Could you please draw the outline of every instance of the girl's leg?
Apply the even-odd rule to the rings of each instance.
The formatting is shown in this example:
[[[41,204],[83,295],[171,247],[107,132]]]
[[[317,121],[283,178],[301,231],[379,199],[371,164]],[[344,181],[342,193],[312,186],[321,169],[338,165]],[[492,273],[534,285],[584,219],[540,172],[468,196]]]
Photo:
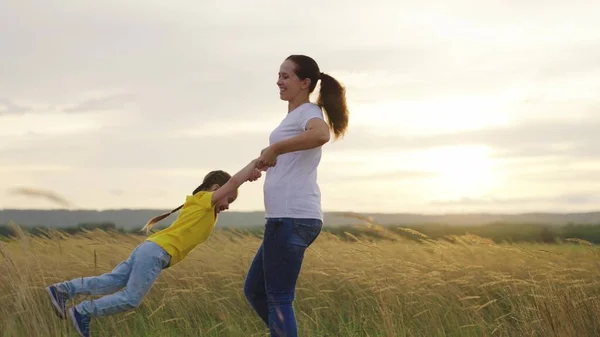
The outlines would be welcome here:
[[[269,325],[268,316],[268,309],[264,275],[263,260],[263,245],[261,244],[254,258],[247,274],[244,286],[244,293],[247,300],[254,310],[267,326]]]
[[[132,265],[131,256],[127,259],[119,264],[110,272],[99,276],[78,278],[60,283],[54,284],[60,292],[67,294],[68,298],[72,298],[78,295],[104,295],[113,293],[119,290],[125,286],[132,270]]]
[[[125,288],[120,292],[102,297],[94,301],[84,301],[69,310],[68,315],[80,336],[86,337],[90,335],[90,323],[92,317],[102,316],[114,314],[138,307],[142,300],[162,271],[170,263],[170,256],[159,246],[152,242],[146,241],[137,248],[131,255],[131,272]]]
[[[314,241],[320,233],[322,226],[322,221],[313,219],[285,219],[267,221],[267,227],[265,231],[263,258],[269,318],[269,326],[272,337],[297,337],[297,327],[293,304],[295,293],[296,282],[301,269],[305,251]]]
[[[49,295],[52,304],[58,316],[64,319],[66,316],[66,302],[77,295],[102,295],[114,293],[125,286],[129,278],[132,267],[132,256],[139,247],[139,245],[132,253],[128,259],[119,264],[109,273],[104,274],[100,276],[78,278],[49,286],[45,289]]]
[[[162,248],[153,242],[146,241],[137,248],[131,255],[131,271],[124,289],[117,293],[105,296],[93,301],[84,301],[69,310],[69,317],[80,337],[88,337],[90,334],[90,323],[92,317],[111,315],[138,307],[164,268],[169,265],[170,257]]]
[[[159,246],[152,242],[147,241],[140,245],[132,254],[130,258],[131,268],[130,274],[126,284],[125,289],[113,294],[105,296],[93,301],[84,301],[75,306],[75,309],[80,315],[92,317],[111,315],[138,307],[149,290],[162,271],[168,264],[170,260],[170,256]]]

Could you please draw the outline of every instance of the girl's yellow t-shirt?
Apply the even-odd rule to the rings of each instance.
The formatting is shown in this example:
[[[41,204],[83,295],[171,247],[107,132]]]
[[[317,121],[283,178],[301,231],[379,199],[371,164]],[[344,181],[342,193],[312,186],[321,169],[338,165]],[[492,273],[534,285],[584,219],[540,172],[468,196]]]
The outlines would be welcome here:
[[[164,249],[171,257],[169,268],[182,260],[199,244],[207,240],[214,229],[217,219],[214,207],[211,202],[213,192],[208,192],[202,191],[191,196],[187,196],[184,204],[176,220],[168,227],[150,236],[147,240],[154,242]]]

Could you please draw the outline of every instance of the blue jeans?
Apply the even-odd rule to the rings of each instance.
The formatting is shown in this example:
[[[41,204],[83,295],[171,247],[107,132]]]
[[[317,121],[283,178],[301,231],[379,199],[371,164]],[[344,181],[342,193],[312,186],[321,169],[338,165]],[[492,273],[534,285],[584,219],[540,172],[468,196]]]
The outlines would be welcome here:
[[[296,282],[301,269],[305,251],[314,241],[320,233],[322,228],[322,221],[317,219],[268,218],[266,222],[263,241],[256,254],[249,269],[244,288],[245,296],[252,307],[268,327],[272,337],[297,337],[297,327],[293,304],[295,293]]]
[[[75,308],[80,314],[92,317],[110,315],[133,309],[138,307],[163,269],[169,265],[170,255],[154,242],[146,241],[136,247],[127,260],[120,263],[109,273],[100,276],[79,278],[57,284],[57,288],[62,292],[66,293],[71,298],[77,295],[108,295],[93,301],[84,301],[78,304]]]

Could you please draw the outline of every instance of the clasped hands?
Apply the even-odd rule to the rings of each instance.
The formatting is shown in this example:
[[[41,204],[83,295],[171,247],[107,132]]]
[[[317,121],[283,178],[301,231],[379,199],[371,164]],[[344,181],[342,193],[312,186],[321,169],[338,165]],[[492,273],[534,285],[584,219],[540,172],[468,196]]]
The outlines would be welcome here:
[[[261,177],[261,172],[266,170],[270,167],[276,166],[277,158],[278,154],[276,152],[273,148],[269,146],[261,151],[260,156],[254,160],[255,164],[255,167],[252,173],[248,179],[248,181],[255,181]]]

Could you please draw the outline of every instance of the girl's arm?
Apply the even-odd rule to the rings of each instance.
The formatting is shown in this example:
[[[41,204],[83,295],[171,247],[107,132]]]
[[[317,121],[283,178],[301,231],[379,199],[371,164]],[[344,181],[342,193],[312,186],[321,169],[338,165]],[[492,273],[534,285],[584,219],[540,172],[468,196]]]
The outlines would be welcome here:
[[[276,157],[282,154],[315,148],[326,144],[330,139],[330,131],[328,126],[324,120],[319,118],[312,118],[307,124],[306,131],[294,137],[275,143],[264,149],[257,161],[258,161],[257,166],[260,169],[275,165]]]
[[[244,183],[249,180],[256,180],[260,175],[260,171],[255,171],[256,164],[257,160],[255,159],[234,175],[222,186],[215,191],[212,196],[211,203],[213,205],[219,200],[228,195],[234,191],[238,188]]]

